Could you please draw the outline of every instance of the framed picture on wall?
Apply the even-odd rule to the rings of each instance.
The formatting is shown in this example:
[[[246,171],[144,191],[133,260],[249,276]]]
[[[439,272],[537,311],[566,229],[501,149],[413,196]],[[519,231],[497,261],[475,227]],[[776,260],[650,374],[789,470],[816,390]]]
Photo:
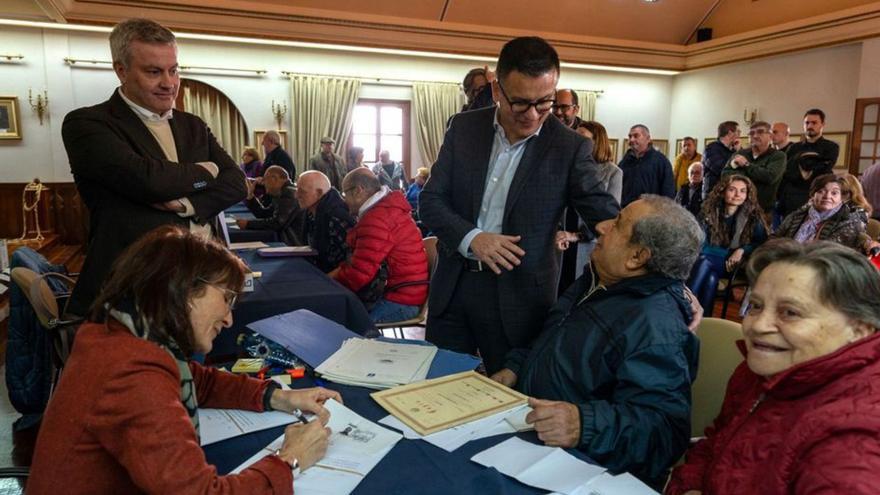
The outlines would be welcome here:
[[[619,150],[619,139],[615,138],[609,138],[609,144],[611,148],[613,160],[616,164],[620,159]]]
[[[851,132],[836,132],[834,133],[824,133],[823,137],[838,144],[840,151],[834,166],[834,171],[840,173],[844,173],[848,172],[848,167],[850,151],[850,142]]]
[[[717,140],[717,137],[711,137],[707,138],[704,138],[704,149],[703,147],[704,151],[708,145]]]
[[[252,145],[259,150],[261,155],[263,152],[261,148],[261,144],[264,134],[269,130],[254,130],[254,141]],[[288,135],[286,130],[277,130],[281,138],[282,144],[282,148],[289,152],[291,151],[288,140]]]
[[[683,139],[676,139],[675,144],[675,156],[677,156],[682,153],[682,151]]]
[[[669,157],[668,140],[664,139],[652,139],[653,146],[665,156]]]
[[[22,140],[20,116],[17,96],[0,96],[0,139],[7,140]]]
[[[740,149],[742,149],[750,147],[750,140],[748,136],[740,136],[739,141],[739,145]]]

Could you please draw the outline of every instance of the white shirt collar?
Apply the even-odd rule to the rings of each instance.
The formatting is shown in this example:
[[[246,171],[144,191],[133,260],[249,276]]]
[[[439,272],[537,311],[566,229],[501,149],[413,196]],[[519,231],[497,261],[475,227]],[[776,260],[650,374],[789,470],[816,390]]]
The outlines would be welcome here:
[[[125,95],[120,86],[117,91],[121,97],[131,109],[143,119],[147,121],[157,122],[161,121],[170,120],[172,117],[173,109],[169,109],[168,111],[161,115],[136,104]]]
[[[358,212],[358,218],[362,217],[368,210],[382,199],[391,192],[389,186],[382,186],[379,191],[375,193],[369,198],[368,198],[360,208]]]

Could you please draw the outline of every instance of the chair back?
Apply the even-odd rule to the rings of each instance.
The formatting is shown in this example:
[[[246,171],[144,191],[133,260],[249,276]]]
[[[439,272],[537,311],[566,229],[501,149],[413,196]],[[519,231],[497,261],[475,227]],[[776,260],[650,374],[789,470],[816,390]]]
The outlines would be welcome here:
[[[867,223],[866,232],[872,240],[878,240],[878,237],[880,237],[880,221],[873,218],[869,218]]]
[[[741,324],[732,321],[714,318],[704,318],[696,331],[700,341],[700,350],[698,374],[692,386],[692,399],[691,432],[692,437],[703,436],[705,428],[711,425],[720,412],[729,379],[738,365],[743,362],[743,357],[735,343],[742,338]]]
[[[75,281],[71,278],[61,273],[51,272],[40,274],[30,269],[22,267],[17,267],[11,270],[11,278],[20,288],[30,304],[42,327],[48,331],[52,337],[55,353],[56,367],[62,367],[70,351],[76,326],[83,320],[77,317],[66,319],[58,303],[58,298],[66,298],[66,294],[57,295],[48,284],[47,279],[52,278],[60,280],[67,285],[68,292],[74,287]]]
[[[435,236],[431,236],[423,239],[423,245],[426,252],[428,267],[428,280],[431,280],[438,264],[438,253],[437,246],[438,238]]]
[[[718,284],[717,276],[711,269],[710,261],[701,255],[697,260],[692,268],[691,272],[686,284],[691,290],[697,298],[704,310],[704,316],[711,316]]]

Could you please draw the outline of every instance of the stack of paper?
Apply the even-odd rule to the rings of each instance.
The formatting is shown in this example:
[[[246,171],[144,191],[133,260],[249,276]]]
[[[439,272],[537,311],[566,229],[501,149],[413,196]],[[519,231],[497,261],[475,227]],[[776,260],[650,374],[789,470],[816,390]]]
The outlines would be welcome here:
[[[314,370],[324,378],[339,383],[377,389],[385,389],[424,380],[437,351],[437,347],[401,344],[354,338],[345,341],[339,349]]]
[[[358,484],[388,453],[401,438],[400,434],[389,430],[367,420],[332,399],[323,404],[330,413],[328,426],[332,431],[326,456],[309,469],[305,471],[294,481],[296,495],[332,494],[337,495],[351,493]],[[283,435],[232,472],[238,473],[282,446]]]

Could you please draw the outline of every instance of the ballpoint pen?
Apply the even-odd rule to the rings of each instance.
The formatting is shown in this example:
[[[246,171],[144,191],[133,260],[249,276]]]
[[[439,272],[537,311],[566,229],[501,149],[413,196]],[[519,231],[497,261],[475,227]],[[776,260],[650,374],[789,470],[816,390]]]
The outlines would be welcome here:
[[[309,422],[307,418],[305,416],[300,409],[294,409],[292,413],[302,424],[308,424]]]

